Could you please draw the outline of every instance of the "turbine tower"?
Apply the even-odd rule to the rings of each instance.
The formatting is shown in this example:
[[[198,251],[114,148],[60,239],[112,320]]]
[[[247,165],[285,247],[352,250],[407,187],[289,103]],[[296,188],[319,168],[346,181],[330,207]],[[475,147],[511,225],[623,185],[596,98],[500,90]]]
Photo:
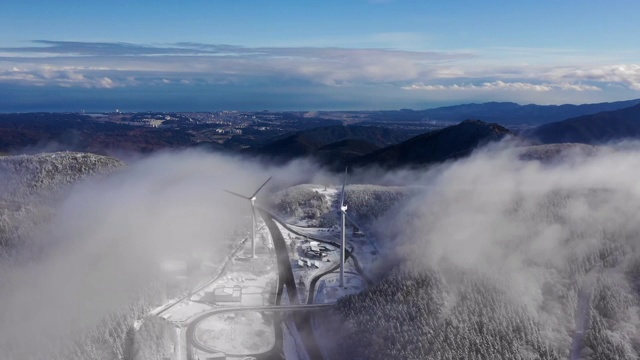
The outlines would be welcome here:
[[[346,231],[345,227],[346,223],[346,218],[345,220],[347,207],[345,203],[345,187],[347,179],[347,174],[348,168],[345,168],[345,172],[343,184],[342,189],[340,210],[341,214],[341,225],[342,229],[341,246],[340,272],[340,286],[344,288],[344,267],[345,263],[346,243],[346,237],[345,235]]]
[[[260,190],[270,181],[272,177],[269,177],[253,194],[251,197],[249,197],[239,194],[226,190],[225,191],[231,194],[250,201],[252,209],[252,236],[251,240],[252,258],[256,258],[255,253],[255,238],[256,222],[256,218],[255,205],[256,197]]]

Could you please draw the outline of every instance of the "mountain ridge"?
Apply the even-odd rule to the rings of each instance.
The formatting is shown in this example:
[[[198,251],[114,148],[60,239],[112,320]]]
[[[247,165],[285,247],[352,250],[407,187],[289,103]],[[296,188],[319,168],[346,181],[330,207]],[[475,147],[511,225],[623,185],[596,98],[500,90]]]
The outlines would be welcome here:
[[[514,136],[515,134],[503,126],[496,123],[488,123],[478,120],[466,120],[456,125],[419,135],[399,144],[387,147],[366,155],[353,161],[350,165],[360,167],[375,165],[387,168],[402,166],[421,166],[445,161],[465,156],[469,154],[476,148],[491,142],[500,140],[508,136]]]
[[[571,118],[557,122],[546,124],[530,130],[522,132],[522,135],[539,142],[543,144],[558,143],[565,143],[569,142],[596,145],[608,142],[631,138],[640,138],[640,104],[626,108],[613,111],[607,111],[594,114]]]
[[[468,119],[478,119],[489,122],[494,122],[506,125],[525,125],[534,126],[563,120],[574,117],[598,113],[604,111],[613,111],[640,104],[640,98],[622,101],[572,105],[574,104],[551,105],[528,104],[522,105],[511,102],[500,102],[470,103],[420,110],[412,110],[406,109],[391,111],[381,111],[371,117],[380,121],[398,119],[421,122],[426,121],[436,121],[459,122]]]

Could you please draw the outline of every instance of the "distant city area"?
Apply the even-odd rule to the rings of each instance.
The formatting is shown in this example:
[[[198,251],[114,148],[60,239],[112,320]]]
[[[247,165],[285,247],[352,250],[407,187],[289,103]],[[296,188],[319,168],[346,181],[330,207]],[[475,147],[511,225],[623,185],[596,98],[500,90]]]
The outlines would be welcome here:
[[[90,116],[97,121],[110,122],[135,126],[141,126],[154,128],[187,130],[194,133],[199,141],[212,141],[223,144],[235,135],[243,135],[254,140],[298,130],[321,126],[338,125],[373,125],[417,131],[444,127],[456,123],[449,120],[430,120],[427,115],[419,118],[403,116],[394,112],[387,112],[386,116],[381,116],[384,112],[377,111],[293,112],[273,112],[265,110],[256,112],[236,111],[188,112],[123,112],[117,109],[113,112],[97,113],[80,113]]]

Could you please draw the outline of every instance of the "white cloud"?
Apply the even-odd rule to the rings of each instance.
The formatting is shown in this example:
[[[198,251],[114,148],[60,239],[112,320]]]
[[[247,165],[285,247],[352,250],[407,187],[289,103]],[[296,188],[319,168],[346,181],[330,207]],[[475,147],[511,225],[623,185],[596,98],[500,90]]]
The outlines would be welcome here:
[[[353,83],[358,84],[408,82],[438,73],[443,64],[449,64],[473,57],[469,52],[411,51],[366,48],[288,47],[253,48],[234,46],[184,43],[157,47],[128,44],[110,43],[106,44],[71,42],[41,42],[44,46],[14,49],[14,54],[0,58],[0,74],[15,68],[25,73],[37,73],[41,75],[39,82],[50,80],[49,84],[59,83],[61,77],[57,69],[73,69],[85,77],[87,81],[79,81],[73,85],[94,87],[102,83],[88,81],[96,76],[91,74],[100,72],[118,84],[123,75],[133,76],[140,82],[149,77],[149,83],[167,80],[173,83],[205,81],[219,83],[245,80],[250,81],[260,78],[285,78],[332,86],[340,86]],[[381,38],[389,41],[408,38],[415,39],[415,34],[400,33],[380,34]],[[0,81],[12,81],[17,79],[5,76]],[[10,49],[0,49],[5,54],[11,54]],[[45,52],[52,56],[42,57]]]
[[[499,80],[491,82],[485,82],[478,85],[474,84],[432,85],[426,85],[422,83],[417,83],[402,87],[402,89],[407,90],[437,91],[448,90],[464,91],[489,90],[487,91],[496,90],[527,91],[544,92],[555,90],[584,91],[600,91],[601,89],[596,86],[579,84],[563,83],[551,84],[553,83],[546,83],[538,84],[522,82],[506,82]]]
[[[111,88],[131,86],[192,86],[196,84],[210,84],[301,83],[312,86],[350,87],[365,86],[386,86],[406,95],[406,90],[420,90],[462,97],[482,93],[538,94],[542,102],[561,101],[543,94],[562,92],[566,94],[593,93],[603,90],[598,96],[604,101],[611,101],[610,88],[614,87],[631,95],[640,90],[640,65],[635,63],[616,65],[575,65],[579,59],[573,52],[556,54],[552,50],[543,49],[537,58],[534,50],[504,49],[491,53],[464,50],[458,51],[413,51],[376,48],[307,47],[247,47],[228,45],[185,43],[153,45],[41,41],[31,48],[0,48],[0,83],[41,86],[45,85],[92,88]],[[421,34],[407,33],[380,33],[375,41],[396,43],[404,39],[409,43],[425,37]],[[514,57],[508,57],[510,50]]]
[[[66,87],[107,88],[113,88],[127,85],[132,83],[129,81],[120,82],[114,80],[107,76],[101,74],[106,71],[82,67],[65,66],[61,67],[49,65],[30,64],[26,64],[19,68],[15,66],[7,70],[0,69],[0,82],[40,86],[50,85]]]
[[[608,65],[597,67],[575,68],[559,68],[550,72],[549,76],[564,79],[579,79],[598,82],[624,85],[636,91],[640,91],[640,64],[619,64],[615,65]]]

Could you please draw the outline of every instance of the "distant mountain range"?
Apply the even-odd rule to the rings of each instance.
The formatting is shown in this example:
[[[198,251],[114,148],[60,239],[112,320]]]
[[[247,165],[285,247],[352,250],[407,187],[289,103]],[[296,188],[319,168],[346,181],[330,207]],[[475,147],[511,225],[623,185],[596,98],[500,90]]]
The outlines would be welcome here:
[[[488,122],[493,122],[505,125],[526,125],[535,126],[555,122],[574,117],[606,111],[612,111],[629,107],[640,104],[640,99],[605,103],[574,105],[567,104],[563,105],[521,105],[510,102],[490,102],[477,104],[473,103],[422,110],[377,111],[371,114],[370,118],[375,121],[391,121],[395,120],[410,121],[433,121],[460,122],[469,119],[478,119]]]
[[[255,119],[242,114],[238,115],[243,120],[237,134],[227,135],[222,142],[216,138],[217,130],[229,128],[237,125],[223,124],[197,124],[186,127],[174,127],[158,128],[128,125],[123,123],[97,120],[84,115],[65,113],[0,114],[0,153],[32,153],[37,151],[67,150],[84,151],[102,154],[130,152],[140,153],[179,148],[201,147],[216,151],[235,152],[269,161],[286,162],[296,158],[308,157],[336,171],[347,165],[359,167],[374,165],[389,168],[400,166],[422,166],[465,156],[484,144],[502,139],[508,135],[521,137],[532,145],[570,143],[597,145],[611,141],[640,138],[640,99],[611,103],[555,106],[521,105],[510,103],[469,104],[421,111],[403,110],[393,112],[379,111],[367,112],[367,119],[402,118],[397,123],[390,119],[371,122],[378,125],[342,125],[342,120],[312,118],[309,123],[299,113],[256,113]],[[515,131],[498,124],[494,119],[503,119],[505,124],[532,119],[540,121],[588,111],[595,113],[572,116],[537,127]],[[437,127],[418,122],[412,123],[407,121],[424,119],[427,113],[431,120],[441,116],[451,120],[464,117],[460,123],[447,127]],[[564,147],[545,147],[532,150],[532,155],[524,158],[537,158],[564,151]],[[344,112],[347,119],[360,118],[360,112]],[[482,118],[479,114],[493,121],[469,120],[465,117]]]
[[[631,107],[619,110],[602,112],[590,115],[586,115],[548,124],[523,132],[522,135],[544,144],[573,142],[571,143],[598,144],[624,139],[635,139],[640,138],[640,105],[636,105]]]
[[[584,149],[575,144],[596,145],[615,140],[640,138],[640,103],[630,107],[571,118],[515,133],[503,126],[496,123],[488,123],[478,120],[465,120],[456,125],[429,132],[401,141],[396,141],[404,135],[392,131],[370,126],[336,126],[302,131],[278,140],[256,150],[263,156],[273,156],[281,161],[301,156],[311,156],[321,163],[337,169],[346,165],[361,167],[373,165],[389,168],[404,166],[422,166],[466,156],[476,148],[492,141],[499,141],[508,135],[520,137],[532,144],[550,144],[577,143],[570,146],[552,147],[541,147],[529,149],[523,158],[540,160],[560,156],[566,149]],[[618,106],[626,102],[584,105],[569,108],[568,112],[611,106]],[[499,108],[515,110],[524,108],[511,103],[493,103]],[[473,107],[488,109],[486,104],[481,104]],[[530,108],[547,109],[547,107],[527,106]],[[557,108],[565,109],[564,105]]]

